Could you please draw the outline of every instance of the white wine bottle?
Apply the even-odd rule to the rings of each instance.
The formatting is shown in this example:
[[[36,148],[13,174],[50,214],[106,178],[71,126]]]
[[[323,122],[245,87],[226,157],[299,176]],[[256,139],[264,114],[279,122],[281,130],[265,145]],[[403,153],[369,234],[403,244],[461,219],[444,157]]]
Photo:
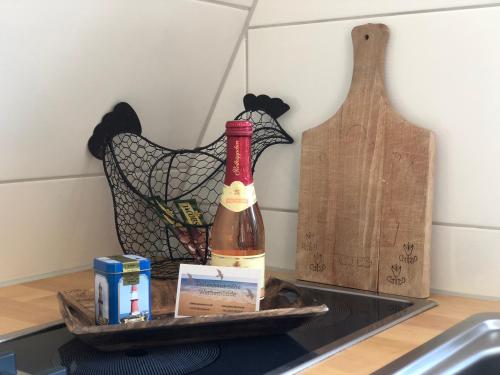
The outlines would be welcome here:
[[[253,181],[251,162],[251,149],[252,123],[248,121],[228,121],[226,125],[227,147],[226,170],[223,190],[211,232],[210,244],[212,259],[212,265],[221,266],[255,268],[262,271],[260,297],[264,299],[265,242],[265,232],[261,213],[257,201]]]

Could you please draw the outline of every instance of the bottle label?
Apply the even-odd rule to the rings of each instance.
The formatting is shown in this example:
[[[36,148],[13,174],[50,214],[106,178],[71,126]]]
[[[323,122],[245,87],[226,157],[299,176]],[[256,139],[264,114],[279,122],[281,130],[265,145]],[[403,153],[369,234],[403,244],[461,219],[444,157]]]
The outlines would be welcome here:
[[[245,185],[249,185],[253,183],[253,179],[251,167],[251,138],[247,136],[243,137],[227,136],[227,148],[226,171],[224,182],[224,184],[229,186],[235,181],[240,181]]]
[[[236,212],[240,212],[252,206],[257,202],[255,190],[253,183],[248,185],[244,185],[241,181],[234,181],[228,186],[224,185],[222,194],[221,199],[221,204],[226,208],[231,211]]]
[[[261,270],[261,277],[260,281],[261,289],[261,299],[264,295],[265,279],[265,253],[259,254],[260,255],[242,256],[218,255],[212,252],[211,257],[211,265],[215,266],[228,267],[233,267],[252,268]]]

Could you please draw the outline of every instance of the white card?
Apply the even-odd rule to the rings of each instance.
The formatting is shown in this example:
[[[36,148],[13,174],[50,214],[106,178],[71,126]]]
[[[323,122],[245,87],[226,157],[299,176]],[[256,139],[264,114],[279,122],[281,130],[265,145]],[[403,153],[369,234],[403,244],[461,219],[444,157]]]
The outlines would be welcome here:
[[[259,310],[259,295],[261,275],[261,270],[248,268],[207,266],[187,264],[180,264],[175,311],[175,317],[182,317],[221,314],[231,314],[245,312],[254,312]]]

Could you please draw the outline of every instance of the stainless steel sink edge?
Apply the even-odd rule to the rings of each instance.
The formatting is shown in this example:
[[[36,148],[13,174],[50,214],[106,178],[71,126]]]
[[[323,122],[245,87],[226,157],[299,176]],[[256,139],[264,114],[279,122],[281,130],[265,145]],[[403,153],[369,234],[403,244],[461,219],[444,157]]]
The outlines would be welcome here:
[[[479,313],[469,317],[413,350],[395,360],[377,371],[372,375],[396,374],[400,375],[437,374],[455,374],[468,368],[482,359],[492,355],[500,355],[500,313]],[[498,333],[498,341],[495,346],[489,347],[492,341],[484,336],[491,332]]]

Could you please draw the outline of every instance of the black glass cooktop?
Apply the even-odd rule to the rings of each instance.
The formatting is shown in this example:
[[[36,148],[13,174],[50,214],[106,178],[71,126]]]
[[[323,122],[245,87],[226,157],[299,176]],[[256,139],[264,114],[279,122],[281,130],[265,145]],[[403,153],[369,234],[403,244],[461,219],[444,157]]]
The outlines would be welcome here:
[[[64,325],[58,325],[41,331],[0,343],[0,352],[11,351],[15,352],[18,370],[26,373],[33,374],[58,366],[64,367],[68,374],[94,375],[109,374],[182,374],[187,373],[200,374],[253,374],[293,372],[305,365],[309,364],[400,321],[433,306],[432,301],[418,301],[409,299],[384,297],[336,288],[308,288],[319,303],[324,303],[330,308],[328,313],[286,334],[254,338],[238,339],[135,351],[107,353],[100,352],[88,346],[70,334]]]

